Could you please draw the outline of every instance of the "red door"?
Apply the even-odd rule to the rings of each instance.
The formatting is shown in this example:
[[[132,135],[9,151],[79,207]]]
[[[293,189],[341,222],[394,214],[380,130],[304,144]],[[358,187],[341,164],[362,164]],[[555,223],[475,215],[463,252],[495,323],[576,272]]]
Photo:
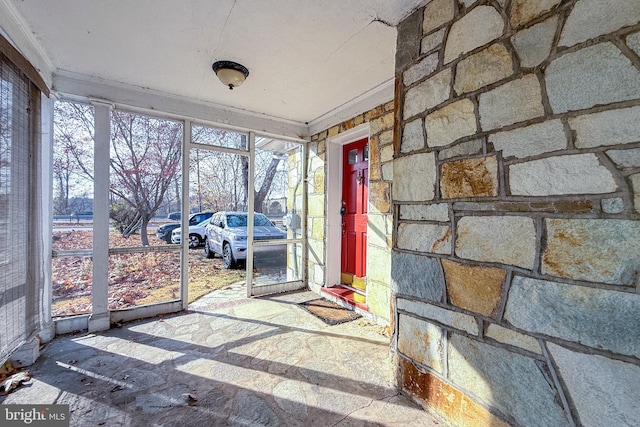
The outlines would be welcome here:
[[[342,213],[342,253],[341,272],[358,277],[366,277],[367,216],[368,210],[368,140],[364,139],[347,145],[343,149],[343,168]]]

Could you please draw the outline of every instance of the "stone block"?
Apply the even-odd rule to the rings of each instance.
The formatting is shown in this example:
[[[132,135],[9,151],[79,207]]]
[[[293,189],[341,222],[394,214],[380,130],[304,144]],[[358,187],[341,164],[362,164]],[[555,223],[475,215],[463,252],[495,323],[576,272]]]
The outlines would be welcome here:
[[[450,87],[452,78],[451,69],[447,68],[407,91],[404,102],[403,118],[407,119],[413,116],[424,112],[436,106],[449,99],[451,89]]]
[[[434,412],[456,426],[465,427],[489,426],[494,427],[509,427],[508,423],[502,420],[474,401],[457,389],[430,372],[423,372],[417,369],[415,365],[406,359],[400,357],[399,370],[400,381],[403,389],[417,399],[423,402],[424,406],[428,408],[430,412]]]
[[[635,174],[629,177],[631,182],[633,191],[634,193],[634,208],[636,212],[640,212],[640,174]]]
[[[393,181],[393,165],[392,161],[387,163],[383,164],[381,169],[382,175],[382,179],[389,182]]]
[[[599,161],[596,155],[592,153],[569,155],[540,159],[509,166],[509,184],[512,195],[542,196],[580,194],[603,194],[618,191],[618,186],[611,172],[603,165]]]
[[[391,215],[380,215],[369,213],[367,225],[367,245],[375,245],[386,249],[391,250],[391,240],[393,224],[393,219]]]
[[[602,356],[575,352],[555,344],[548,343],[549,351],[558,367],[559,373],[576,407],[582,426],[609,426],[632,427],[637,426],[640,419],[640,367],[632,364],[610,359]]]
[[[636,357],[640,356],[640,320],[637,314],[640,309],[640,294],[636,294],[564,284],[548,281],[516,276],[512,282],[504,317],[510,324],[520,329],[533,333],[542,334],[581,344],[590,347]]]
[[[619,197],[615,198],[602,199],[601,205],[603,212],[610,214],[618,214],[624,212],[625,204],[623,199]]]
[[[460,61],[457,66],[454,87],[455,92],[459,95],[474,91],[490,84],[508,77],[513,74],[513,65],[510,53],[507,50],[502,44],[496,43],[481,51]]]
[[[407,66],[412,63],[419,52],[419,41],[422,34],[422,25],[423,17],[421,9],[418,9],[399,23],[397,31],[395,66],[396,73],[400,72]]]
[[[621,150],[610,150],[606,152],[610,159],[620,168],[640,168],[640,148],[635,149]]]
[[[367,279],[387,285],[391,285],[391,250],[377,247],[378,246],[367,246]]]
[[[559,46],[571,46],[596,37],[613,32],[624,27],[634,25],[640,22],[640,7],[636,0],[579,0],[573,8],[564,25],[559,42]]]
[[[537,0],[533,1],[529,0],[513,0],[511,8],[511,14],[510,18],[512,26],[516,27],[526,23],[551,10],[563,0]]]
[[[478,154],[482,151],[483,147],[483,141],[479,139],[463,142],[450,147],[439,151],[438,156],[439,159],[442,160],[448,159],[453,157],[466,156],[471,155]]]
[[[426,57],[416,64],[412,66],[407,70],[403,74],[403,82],[405,86],[409,86],[427,76],[435,71],[438,65],[438,54],[434,53]]]
[[[472,51],[477,48],[487,44],[501,36],[504,30],[505,24],[499,12],[494,8],[490,6],[478,6],[466,15],[452,25],[446,43],[444,57],[444,63],[447,64],[463,54]]]
[[[495,324],[490,324],[487,329],[485,336],[499,342],[523,349],[538,354],[542,354],[539,341],[535,338]]]
[[[426,54],[432,51],[437,48],[441,47],[444,40],[444,34],[445,36],[446,27],[439,30],[426,36],[422,39],[421,46],[421,53]]]
[[[495,151],[502,151],[503,157],[507,158],[509,157],[524,158],[550,152],[562,150],[567,148],[567,138],[564,130],[564,126],[560,120],[549,120],[549,121],[524,127],[509,131],[501,132],[489,135],[488,142],[493,144]]]
[[[468,99],[464,99],[450,104],[428,115],[425,121],[425,125],[427,136],[427,147],[436,147],[448,145],[462,137],[475,134],[477,130],[475,112],[475,108],[472,101]]]
[[[473,158],[443,163],[441,173],[440,186],[443,198],[478,197],[489,197],[498,195],[498,164],[495,156]]]
[[[450,220],[449,213],[449,206],[445,203],[436,203],[438,204],[422,205],[400,205],[400,220],[408,220],[423,221],[421,220],[432,221],[447,222]]]
[[[372,281],[368,281],[367,286],[366,304],[370,312],[389,323],[391,319],[391,308],[390,303],[392,299],[389,287]]]
[[[314,172],[313,177],[313,185],[316,192],[320,192],[320,193],[324,192],[325,182],[325,172],[324,168],[319,168]]]
[[[532,74],[528,74],[520,79],[507,83],[479,96],[479,102],[480,122],[482,130],[490,130],[509,125],[544,115],[544,108],[542,104],[542,96],[539,82],[536,76]],[[528,102],[522,102],[525,98]]]
[[[606,220],[596,219],[547,219],[545,223],[547,236],[547,244],[542,254],[542,272],[549,275],[571,279],[620,285],[634,286],[640,271],[640,221],[610,219]]]
[[[387,182],[369,182],[369,205],[373,213],[388,213],[390,209],[390,184]]]
[[[460,308],[478,313],[488,317],[496,317],[505,283],[506,271],[499,268],[467,265],[443,259],[442,264],[444,271],[449,302]]]
[[[445,356],[445,333],[441,328],[431,323],[402,314],[398,316],[398,350],[404,355],[415,361],[436,371],[436,372],[443,373],[446,363]]]
[[[378,135],[379,146],[384,146],[393,142],[393,130],[391,129],[389,130],[384,131]]]
[[[438,259],[419,255],[398,252],[394,251],[392,254],[391,275],[392,283],[391,289],[398,295],[405,295],[410,298],[418,298],[427,300],[440,302],[444,298],[445,290],[445,282],[442,268]]]
[[[627,36],[627,37],[626,41],[629,48],[631,48],[634,52],[640,56],[640,32]]]
[[[575,143],[576,148],[590,148],[594,147],[640,142],[640,106],[635,107],[611,110],[574,117],[569,119],[569,124],[572,130],[576,132]]]
[[[609,42],[605,42],[566,54],[551,62],[545,73],[547,92],[550,103],[554,113],[559,113],[590,108],[599,105],[636,99],[640,98],[640,72],[616,46]]]
[[[455,334],[449,340],[448,357],[450,379],[456,385],[471,392],[488,405],[512,416],[518,425],[529,426],[570,426],[559,400],[557,390],[551,386],[545,374],[534,359],[517,354]]]
[[[394,150],[392,145],[387,145],[383,147],[379,150],[380,156],[380,162],[387,162],[393,160]]]
[[[457,226],[457,236],[455,244],[455,253],[461,258],[479,261],[500,263],[517,266],[528,269],[533,269],[536,251],[536,232],[534,222],[531,218],[508,216],[490,216],[472,217],[466,216],[459,220]]]
[[[311,238],[318,240],[324,240],[325,236],[325,229],[324,227],[325,223],[325,219],[321,217],[317,217],[315,218],[310,218],[312,225],[311,234]]]
[[[454,17],[456,7],[455,0],[432,0],[425,6],[424,13],[424,17],[422,29],[424,34],[430,33],[433,30],[451,21]]]
[[[434,224],[415,224],[403,223],[398,226],[397,245],[398,248],[428,253],[451,254],[451,229],[449,226]]]
[[[370,134],[373,135],[378,134],[379,132],[393,128],[394,122],[394,116],[393,112],[391,112],[371,121],[370,124]]]
[[[395,173],[393,184],[393,198],[397,201],[425,201],[432,200],[435,195],[436,173],[437,170],[434,153],[421,153],[413,155],[397,158],[393,162]]]
[[[308,216],[312,217],[316,216],[320,217],[324,217],[324,213],[325,201],[324,195],[315,195],[313,194],[308,196],[308,204],[307,208],[308,212]]]
[[[410,153],[410,152],[423,149],[425,145],[425,139],[423,123],[423,119],[417,119],[407,123],[404,127],[400,149],[400,153]]]
[[[426,303],[413,300],[409,300],[402,298],[397,298],[397,307],[399,311],[403,311],[431,320],[436,321],[440,323],[466,332],[472,335],[478,335],[479,331],[478,325],[474,317]]]
[[[511,38],[512,43],[520,59],[520,63],[522,67],[529,68],[534,67],[540,64],[549,57],[551,50],[558,22],[557,16],[554,16],[542,22],[519,32]]]

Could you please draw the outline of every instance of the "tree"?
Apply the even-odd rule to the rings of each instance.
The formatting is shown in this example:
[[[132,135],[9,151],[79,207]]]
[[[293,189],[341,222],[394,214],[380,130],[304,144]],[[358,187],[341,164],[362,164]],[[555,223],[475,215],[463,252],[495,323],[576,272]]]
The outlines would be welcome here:
[[[111,170],[111,193],[130,206],[136,211],[134,218],[121,231],[126,238],[139,228],[142,246],[149,246],[147,228],[149,222],[163,204],[165,196],[170,188],[179,170],[180,164],[183,129],[181,123],[168,120],[119,111],[113,111],[112,118],[111,156],[110,162]]]
[[[92,192],[93,172],[93,144],[94,122],[93,108],[87,105],[64,102],[56,102],[54,109],[53,175],[55,188],[54,203],[54,214],[69,214],[78,207],[71,204],[71,200],[75,197],[89,198]]]
[[[278,166],[281,160],[279,158],[268,153],[270,159],[262,161],[259,168],[258,166],[258,154],[256,154],[256,166],[255,170],[256,174],[255,181],[256,183],[260,182],[262,184],[259,187],[254,189],[254,210],[257,212],[262,212],[263,204],[264,201],[271,191],[272,184],[278,170]],[[249,163],[247,157],[242,157],[242,180],[245,193],[248,193],[248,177]],[[259,170],[262,174],[258,173]]]

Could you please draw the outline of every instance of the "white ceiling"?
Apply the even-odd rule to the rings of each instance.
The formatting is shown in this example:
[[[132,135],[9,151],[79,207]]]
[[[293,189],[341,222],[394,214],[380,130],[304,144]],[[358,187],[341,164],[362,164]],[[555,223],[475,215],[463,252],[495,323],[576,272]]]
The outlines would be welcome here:
[[[80,80],[98,80],[104,83],[136,88],[261,114],[273,118],[302,123],[311,122],[389,82],[394,76],[396,25],[426,0],[90,0],[0,0],[15,16],[52,68],[54,88],[57,76]],[[247,67],[251,73],[243,85],[231,91],[218,81],[210,66],[217,60],[233,60]]]

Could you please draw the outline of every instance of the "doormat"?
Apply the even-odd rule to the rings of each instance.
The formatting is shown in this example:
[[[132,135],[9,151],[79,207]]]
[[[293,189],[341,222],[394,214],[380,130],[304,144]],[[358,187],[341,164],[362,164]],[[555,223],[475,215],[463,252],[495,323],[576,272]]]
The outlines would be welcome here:
[[[359,318],[362,316],[354,311],[352,311],[344,308],[330,301],[323,299],[317,299],[300,303],[299,302],[300,307],[317,317],[329,325],[335,325],[351,321]]]

